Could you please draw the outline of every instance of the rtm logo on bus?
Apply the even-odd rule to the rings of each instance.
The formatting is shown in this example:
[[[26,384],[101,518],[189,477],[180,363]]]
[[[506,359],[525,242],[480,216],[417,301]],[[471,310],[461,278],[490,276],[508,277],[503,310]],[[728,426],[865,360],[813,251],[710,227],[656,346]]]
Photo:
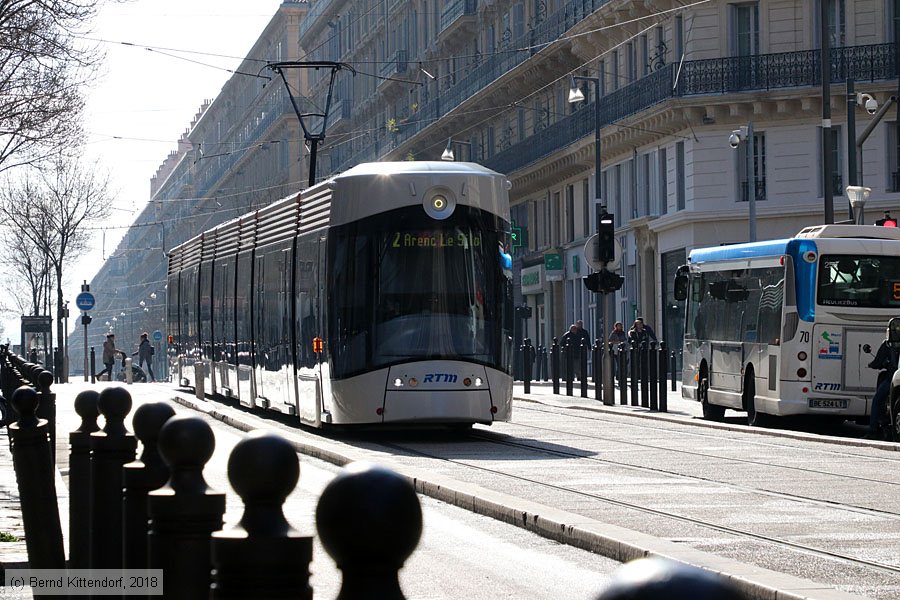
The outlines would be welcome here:
[[[426,374],[424,378],[423,383],[456,383],[458,378],[456,374],[438,373],[434,373],[430,374]]]
[[[831,383],[817,382],[814,389],[818,391],[841,391],[841,383]]]

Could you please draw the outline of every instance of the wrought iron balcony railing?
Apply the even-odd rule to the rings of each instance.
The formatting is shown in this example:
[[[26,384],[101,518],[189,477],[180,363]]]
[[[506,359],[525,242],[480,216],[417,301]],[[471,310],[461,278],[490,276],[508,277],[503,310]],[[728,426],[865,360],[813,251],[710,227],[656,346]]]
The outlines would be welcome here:
[[[441,12],[440,23],[440,32],[442,33],[447,29],[458,19],[464,16],[471,16],[475,15],[477,7],[477,0],[452,0],[446,4]]]
[[[326,11],[330,7],[334,0],[316,0],[312,5],[306,16],[300,24],[300,29],[299,34],[301,39],[306,33]]]

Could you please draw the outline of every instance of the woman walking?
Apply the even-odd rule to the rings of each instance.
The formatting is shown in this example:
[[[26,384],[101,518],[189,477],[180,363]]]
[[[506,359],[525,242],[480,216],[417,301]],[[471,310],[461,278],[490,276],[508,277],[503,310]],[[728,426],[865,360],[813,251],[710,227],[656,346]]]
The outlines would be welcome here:
[[[149,341],[147,332],[145,332],[140,335],[140,342],[138,350],[132,356],[138,355],[138,365],[141,369],[145,363],[150,382],[155,382],[155,377],[152,368],[152,358],[155,352],[155,349]]]

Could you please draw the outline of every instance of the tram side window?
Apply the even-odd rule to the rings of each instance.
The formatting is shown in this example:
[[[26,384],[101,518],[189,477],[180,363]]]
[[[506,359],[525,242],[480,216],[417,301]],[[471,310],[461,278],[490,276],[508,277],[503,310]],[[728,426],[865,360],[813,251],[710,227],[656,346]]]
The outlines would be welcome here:
[[[181,280],[181,296],[184,312],[182,319],[183,353],[194,358],[199,358],[199,341],[197,323],[197,304],[198,266],[194,266],[185,271]]]
[[[199,335],[199,339],[203,358],[208,359],[212,359],[211,345],[212,341],[212,262],[208,262],[200,264],[199,307],[200,328]]]
[[[251,322],[252,314],[250,310],[252,261],[250,252],[244,252],[237,259],[237,284],[235,302],[237,364],[252,365],[251,356]]]
[[[297,359],[299,367],[311,367],[315,365],[316,357],[313,351],[313,339],[317,336],[321,337],[322,333],[319,328],[317,279],[316,275],[318,260],[318,233],[298,240],[297,245],[296,272],[296,288],[297,292],[296,307],[296,314],[297,322],[295,326],[298,334],[297,343]]]
[[[290,364],[289,329],[285,326],[290,314],[288,299],[288,271],[290,264],[289,252],[282,248],[273,248],[266,251],[263,261],[264,265],[264,293],[262,297],[262,311],[265,315],[258,337],[259,343],[257,362],[268,370],[277,371]]]

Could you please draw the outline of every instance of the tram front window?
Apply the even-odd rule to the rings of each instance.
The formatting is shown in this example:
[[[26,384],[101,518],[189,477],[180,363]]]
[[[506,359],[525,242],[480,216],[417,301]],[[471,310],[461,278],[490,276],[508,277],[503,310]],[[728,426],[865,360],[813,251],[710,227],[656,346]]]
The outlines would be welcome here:
[[[504,270],[501,251],[508,237],[497,217],[460,205],[451,220],[434,221],[417,207],[395,211],[362,224],[352,224],[331,232],[329,245],[335,276],[331,284],[331,330],[333,367],[338,378],[402,362],[438,358],[461,359],[508,371],[508,353],[503,346],[508,343],[511,284],[508,270]]]

